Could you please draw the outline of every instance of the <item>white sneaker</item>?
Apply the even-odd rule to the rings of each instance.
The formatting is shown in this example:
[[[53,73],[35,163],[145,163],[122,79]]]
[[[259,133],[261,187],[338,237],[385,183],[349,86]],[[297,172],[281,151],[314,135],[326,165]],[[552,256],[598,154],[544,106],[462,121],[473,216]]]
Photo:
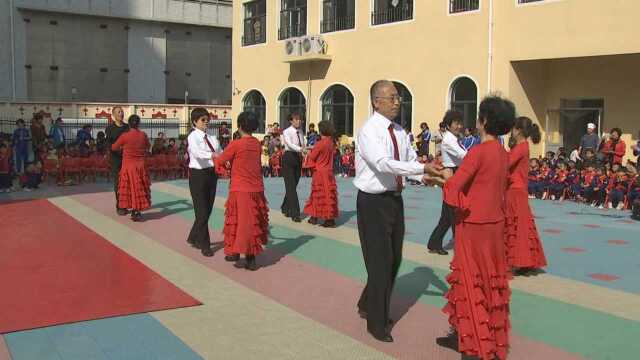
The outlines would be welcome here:
[[[624,206],[625,205],[621,202],[619,202],[617,207],[615,208],[618,210],[623,210]]]
[[[602,205],[598,206],[598,209],[604,209],[604,207],[605,206]]]
[[[595,201],[591,203],[591,207],[596,207],[596,202]]]
[[[551,195],[550,199],[553,201],[556,199],[555,195]]]
[[[33,189],[26,187],[23,189],[25,192],[29,192],[33,191]]]
[[[607,206],[608,204],[608,208],[613,208],[612,202],[608,202]]]

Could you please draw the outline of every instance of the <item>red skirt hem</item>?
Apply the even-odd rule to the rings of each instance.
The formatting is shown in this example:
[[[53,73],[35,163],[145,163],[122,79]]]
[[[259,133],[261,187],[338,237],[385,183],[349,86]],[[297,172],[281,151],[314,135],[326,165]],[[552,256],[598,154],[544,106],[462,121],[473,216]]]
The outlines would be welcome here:
[[[510,291],[506,266],[504,259],[504,245],[502,238],[504,224],[500,222],[495,224],[472,224],[464,223],[456,225],[454,257],[450,265],[451,271],[447,278],[450,288],[446,295],[447,303],[443,310],[449,317],[449,324],[458,332],[458,347],[460,352],[472,356],[476,356],[484,360],[505,359],[508,353],[510,325],[509,314]]]
[[[127,164],[125,159],[125,161],[119,175],[118,190],[118,207],[120,208],[141,211],[148,209],[151,205],[151,193],[150,189],[151,183],[143,162],[132,164]]]
[[[267,201],[263,192],[230,192],[227,200],[225,204],[225,220],[223,229],[224,239],[224,251],[225,255],[241,254],[250,255],[256,255],[263,251],[263,245],[267,243],[268,239],[268,212]]]
[[[510,189],[507,193],[507,211],[505,231],[505,239],[507,262],[510,267],[517,268],[527,268],[536,269],[546,267],[547,263],[544,251],[528,201],[528,195],[526,189]]]
[[[311,187],[311,193],[304,208],[304,213],[312,217],[328,220],[335,219],[339,216],[337,192],[337,187],[335,177],[332,173],[324,171],[315,171],[313,175]]]

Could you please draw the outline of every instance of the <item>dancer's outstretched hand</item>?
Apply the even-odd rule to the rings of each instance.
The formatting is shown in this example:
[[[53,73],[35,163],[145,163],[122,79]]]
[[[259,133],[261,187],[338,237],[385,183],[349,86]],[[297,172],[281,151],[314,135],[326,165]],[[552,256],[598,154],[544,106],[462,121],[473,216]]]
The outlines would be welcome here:
[[[440,165],[438,165],[430,163],[425,163],[424,166],[424,173],[428,175],[435,176],[441,176],[441,170],[444,168]]]

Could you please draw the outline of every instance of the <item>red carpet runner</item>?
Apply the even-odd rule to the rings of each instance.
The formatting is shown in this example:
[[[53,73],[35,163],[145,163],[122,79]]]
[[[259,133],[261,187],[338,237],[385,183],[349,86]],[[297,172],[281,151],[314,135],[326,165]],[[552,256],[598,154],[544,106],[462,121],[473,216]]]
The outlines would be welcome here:
[[[190,306],[199,305],[199,302],[135,259],[83,225],[46,200],[0,203],[0,333],[10,332],[66,323]]]

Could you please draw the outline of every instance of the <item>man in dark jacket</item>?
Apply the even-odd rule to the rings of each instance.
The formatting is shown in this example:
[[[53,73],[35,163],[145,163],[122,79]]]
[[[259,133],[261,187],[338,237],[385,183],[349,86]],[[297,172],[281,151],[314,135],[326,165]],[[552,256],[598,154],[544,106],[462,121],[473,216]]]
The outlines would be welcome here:
[[[114,190],[116,198],[116,207],[118,215],[126,215],[129,211],[126,209],[122,209],[118,207],[118,186],[119,174],[122,164],[122,153],[111,151],[111,145],[116,142],[116,141],[120,135],[129,130],[129,125],[123,122],[124,114],[122,107],[114,107],[112,112],[113,122],[107,126],[105,131],[108,153],[110,154],[111,164],[111,176],[114,182]]]

